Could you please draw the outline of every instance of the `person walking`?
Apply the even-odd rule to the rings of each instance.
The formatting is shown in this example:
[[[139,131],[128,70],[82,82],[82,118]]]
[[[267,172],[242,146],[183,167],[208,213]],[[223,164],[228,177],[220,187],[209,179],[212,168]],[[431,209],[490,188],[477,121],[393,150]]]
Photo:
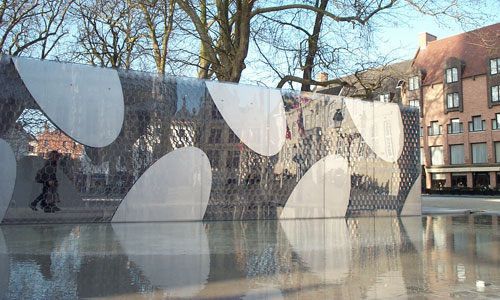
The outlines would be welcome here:
[[[42,192],[34,201],[30,203],[30,208],[35,211],[38,211],[37,206],[39,202],[44,212],[55,212],[61,209],[54,204],[60,201],[58,191],[58,182],[56,174],[58,161],[61,155],[56,151],[50,151],[47,156],[48,158],[44,165],[37,173],[35,177],[35,180],[43,185]]]

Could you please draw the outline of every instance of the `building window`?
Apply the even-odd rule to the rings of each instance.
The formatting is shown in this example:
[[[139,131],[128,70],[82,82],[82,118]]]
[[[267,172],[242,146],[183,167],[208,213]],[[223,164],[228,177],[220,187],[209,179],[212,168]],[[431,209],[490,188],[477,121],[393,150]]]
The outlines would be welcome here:
[[[233,168],[235,169],[239,167],[240,153],[240,151],[229,151],[227,152],[226,163],[226,167],[229,168]]]
[[[492,102],[496,102],[500,101],[500,86],[498,85],[496,86],[492,86],[491,89],[491,100]]]
[[[232,130],[229,130],[228,141],[228,143],[236,143],[238,142],[238,138],[237,137]]]
[[[447,108],[458,108],[459,106],[459,97],[458,93],[450,93],[448,94],[447,95]]]
[[[457,68],[453,67],[453,68],[446,69],[446,82],[449,83],[457,82],[458,80],[458,72]]]
[[[443,154],[443,147],[441,146],[433,146],[435,147],[430,147],[431,153],[431,165],[435,166],[440,165],[444,165]]]
[[[496,114],[496,119],[492,119],[491,122],[492,120],[492,130],[500,130],[500,114]]]
[[[481,116],[476,116],[472,117],[472,122],[469,122],[469,131],[472,132],[478,131],[482,131],[486,130],[486,121],[481,119]]]
[[[498,163],[500,163],[500,142],[495,142],[495,161]],[[500,182],[497,183],[500,184]]]
[[[387,102],[385,103],[389,102],[389,95],[390,97],[389,93],[384,94],[380,95],[379,94],[379,98],[380,102]]]
[[[446,178],[445,174],[443,173],[432,173],[431,176],[431,188],[434,189],[441,189],[445,186]]]
[[[465,163],[464,156],[464,145],[462,144],[458,144],[460,145],[451,145],[450,148],[450,164],[454,165],[459,164],[463,164]]]
[[[425,165],[425,155],[424,148],[420,148],[420,159],[421,165]]]
[[[459,119],[452,119],[451,122],[451,124],[448,124],[447,129],[447,133],[450,134],[454,134],[463,133],[463,123],[459,122]]]
[[[500,58],[490,59],[490,74],[493,75],[497,74],[499,73],[500,65]]]
[[[413,100],[409,100],[409,106],[420,108],[419,101],[420,100],[417,99]]]
[[[222,117],[215,104],[212,104],[211,113],[212,119],[218,120],[222,119]]]
[[[419,78],[418,76],[414,76],[409,78],[409,90],[415,90],[419,89]]]
[[[489,186],[490,184],[490,180],[489,173],[487,172],[474,172],[472,173],[473,177],[473,187],[478,188],[485,188]]]
[[[473,143],[475,144],[471,144],[472,159],[472,163],[475,164],[482,164],[487,163],[487,144],[485,143]]]
[[[222,130],[220,129],[211,129],[209,138],[208,139],[208,144],[220,144],[221,142],[221,136]]]
[[[420,127],[420,137],[423,137],[424,135],[423,127]]]
[[[438,124],[438,122],[437,121],[433,121],[432,123],[431,121],[431,126],[428,127],[428,135],[430,136],[434,136],[441,135],[442,133],[442,126]]]
[[[467,174],[465,173],[451,173],[451,178],[452,188],[465,188],[467,185]]]

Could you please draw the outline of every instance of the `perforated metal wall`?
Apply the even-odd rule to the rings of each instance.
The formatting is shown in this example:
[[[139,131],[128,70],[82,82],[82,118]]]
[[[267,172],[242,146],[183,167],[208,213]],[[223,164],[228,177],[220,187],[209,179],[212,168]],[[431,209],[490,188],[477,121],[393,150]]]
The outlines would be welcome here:
[[[407,210],[407,214],[419,214],[420,190],[411,192],[420,174],[419,117],[417,109],[335,96],[279,90],[182,78],[172,78],[146,73],[124,71],[0,56],[0,161],[6,170],[1,171],[0,214],[3,224],[47,222],[107,222],[299,218],[338,217],[358,215],[400,215],[406,202],[417,203],[417,209]],[[37,182],[36,173],[48,167],[54,168],[45,181]],[[54,160],[55,150],[61,158]]]

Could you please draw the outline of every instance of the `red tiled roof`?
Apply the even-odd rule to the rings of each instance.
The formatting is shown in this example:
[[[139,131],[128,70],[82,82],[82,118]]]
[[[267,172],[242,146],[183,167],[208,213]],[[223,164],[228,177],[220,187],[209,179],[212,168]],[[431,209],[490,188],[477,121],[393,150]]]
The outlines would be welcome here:
[[[444,69],[443,71],[444,64],[448,58],[455,57],[465,62],[465,68],[462,77],[470,77],[476,75],[485,74],[487,71],[488,58],[492,58],[500,54],[500,23],[472,31],[428,43],[426,49],[419,49],[416,54],[413,66],[426,70],[426,76],[422,85],[427,85],[442,82]]]

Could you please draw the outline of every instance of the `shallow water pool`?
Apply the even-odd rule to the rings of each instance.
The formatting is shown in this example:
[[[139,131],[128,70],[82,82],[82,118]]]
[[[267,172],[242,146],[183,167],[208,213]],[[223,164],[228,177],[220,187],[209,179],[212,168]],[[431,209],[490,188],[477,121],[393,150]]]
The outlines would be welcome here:
[[[139,223],[131,224],[25,225],[0,226],[0,293],[6,299],[65,299],[86,298],[109,299],[400,299],[408,298],[417,299],[500,299],[500,234],[497,216],[480,215],[399,218],[381,217],[375,218],[226,222]]]

